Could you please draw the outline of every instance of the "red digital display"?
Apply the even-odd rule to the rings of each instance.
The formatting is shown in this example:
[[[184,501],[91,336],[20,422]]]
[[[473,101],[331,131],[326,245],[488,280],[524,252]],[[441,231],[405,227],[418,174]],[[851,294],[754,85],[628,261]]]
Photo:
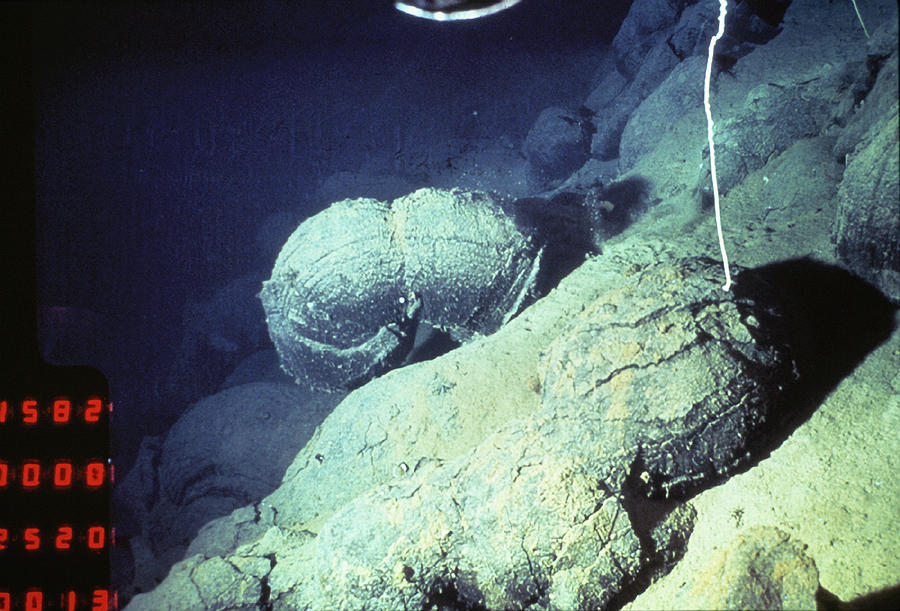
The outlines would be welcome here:
[[[0,491],[13,487],[18,487],[24,490],[37,489],[49,486],[55,489],[69,489],[75,486],[81,486],[87,489],[99,488],[107,483],[108,477],[107,473],[111,470],[107,462],[102,460],[91,460],[77,464],[67,459],[60,459],[51,464],[43,464],[39,461],[28,461],[16,466],[10,466],[8,462],[0,461]]]
[[[52,601],[48,599],[43,591],[32,589],[23,592],[17,597],[8,592],[0,592],[0,611],[24,610],[29,611],[43,611],[49,609],[68,611],[88,610],[93,611],[108,611],[117,608],[115,594],[104,588],[97,588],[82,594],[73,590],[61,592],[58,599]]]
[[[0,552],[4,551],[19,544],[25,551],[40,551],[43,545],[51,545],[55,550],[62,551],[73,549],[73,545],[90,550],[103,551],[107,546],[107,525],[92,526],[83,531],[76,533],[72,526],[61,525],[54,530],[56,531],[44,532],[38,527],[25,527],[20,533],[14,532],[10,534],[10,529],[0,526]],[[48,540],[43,541],[42,537]]]
[[[76,420],[88,424],[96,424],[100,422],[105,410],[111,410],[111,404],[106,404],[99,398],[94,397],[74,406],[71,399],[65,398],[59,398],[46,405],[42,405],[38,400],[31,398],[23,400],[16,405],[7,400],[0,400],[0,425],[15,424],[17,421],[24,425],[36,425],[47,419],[56,425],[67,425]]]
[[[0,611],[108,610],[117,608],[117,598],[109,583],[110,551],[116,540],[110,522],[109,505],[114,473],[109,456],[109,427],[113,404],[106,398],[106,383],[98,373],[87,368],[48,368],[43,376],[18,387],[0,379]]]

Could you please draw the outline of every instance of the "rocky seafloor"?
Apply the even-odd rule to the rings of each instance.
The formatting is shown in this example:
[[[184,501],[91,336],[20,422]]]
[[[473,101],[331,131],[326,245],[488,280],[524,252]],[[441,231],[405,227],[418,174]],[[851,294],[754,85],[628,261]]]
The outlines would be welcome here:
[[[586,106],[586,132],[567,134],[535,124],[526,159],[494,157],[494,173],[472,161],[478,184],[435,184],[536,194],[549,203],[603,184],[601,210],[629,207],[625,222],[600,224],[592,253],[492,335],[477,335],[441,356],[394,369],[345,394],[315,394],[273,374],[273,355],[255,357],[220,393],[196,403],[164,438],[147,439],[137,462],[115,494],[129,513],[128,549],[117,552],[132,571],[120,586],[132,609],[537,608],[809,608],[849,601],[890,606],[900,585],[900,440],[900,341],[895,308],[900,299],[896,2],[867,2],[868,41],[846,3],[795,0],[765,42],[733,41],[734,63],[719,71],[712,87],[725,243],[737,274],[734,289],[725,293],[709,193],[708,151],[702,101],[703,54],[715,3],[693,3],[671,13],[648,37],[640,20],[659,3],[635,1]]]

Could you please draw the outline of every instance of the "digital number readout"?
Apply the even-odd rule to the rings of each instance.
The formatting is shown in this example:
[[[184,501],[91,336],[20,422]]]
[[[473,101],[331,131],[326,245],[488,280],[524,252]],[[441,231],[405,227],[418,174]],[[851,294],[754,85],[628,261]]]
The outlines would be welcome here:
[[[11,406],[7,400],[0,400],[0,426],[18,420],[24,425],[35,425],[48,421],[56,425],[68,425],[75,419],[91,424],[99,423],[103,415],[105,406],[101,398],[90,398],[82,405],[73,406],[71,399],[65,398],[60,398],[55,400],[49,405],[42,406],[36,399],[25,399],[17,406]]]
[[[95,611],[103,611],[115,609],[115,595],[108,589],[98,589],[89,592],[81,593],[72,590],[61,592],[54,598],[50,598],[41,590],[28,590],[23,592],[17,597],[8,592],[0,592],[0,611],[11,611],[15,610],[34,611],[47,610],[76,611],[82,609],[89,609]]]
[[[105,379],[94,369],[73,367],[46,367],[27,381],[0,380],[0,611],[108,610],[117,608],[116,592],[110,587],[110,551],[115,542],[115,531],[111,525],[109,505],[115,470],[109,457],[109,429],[112,410]]]
[[[44,486],[51,486],[56,489],[68,489],[74,486],[81,486],[87,489],[98,488],[104,485],[107,481],[107,462],[98,460],[89,461],[81,465],[75,465],[69,460],[61,460],[51,464],[43,464],[39,461],[30,461],[11,466],[0,458],[0,491],[12,487],[24,490],[38,489]]]

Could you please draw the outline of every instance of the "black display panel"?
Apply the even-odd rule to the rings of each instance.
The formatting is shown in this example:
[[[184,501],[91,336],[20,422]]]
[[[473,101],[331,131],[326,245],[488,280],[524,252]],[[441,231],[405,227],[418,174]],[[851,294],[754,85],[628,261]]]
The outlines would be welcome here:
[[[0,610],[102,610],[116,608],[116,596],[109,588],[110,550],[116,536],[110,522],[110,493],[115,474],[109,452],[109,436],[112,407],[105,378],[93,368],[37,366],[0,380]]]

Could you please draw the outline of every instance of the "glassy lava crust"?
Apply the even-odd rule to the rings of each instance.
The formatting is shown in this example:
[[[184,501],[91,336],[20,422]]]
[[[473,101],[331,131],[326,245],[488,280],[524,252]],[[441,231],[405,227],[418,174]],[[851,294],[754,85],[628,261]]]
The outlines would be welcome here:
[[[305,386],[328,391],[352,388],[400,364],[411,348],[416,326],[420,320],[449,333],[458,340],[495,331],[520,309],[534,289],[542,252],[533,234],[518,226],[496,199],[486,193],[457,190],[422,189],[387,204],[371,199],[341,200],[302,223],[287,241],[277,259],[270,280],[264,283],[260,296],[266,313],[269,332],[284,370]]]

